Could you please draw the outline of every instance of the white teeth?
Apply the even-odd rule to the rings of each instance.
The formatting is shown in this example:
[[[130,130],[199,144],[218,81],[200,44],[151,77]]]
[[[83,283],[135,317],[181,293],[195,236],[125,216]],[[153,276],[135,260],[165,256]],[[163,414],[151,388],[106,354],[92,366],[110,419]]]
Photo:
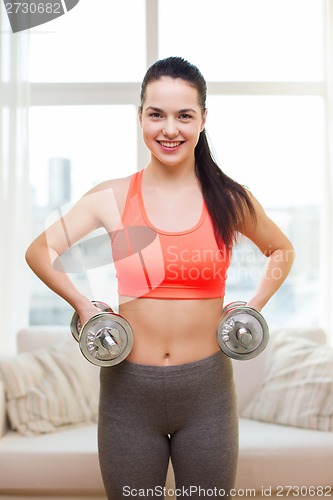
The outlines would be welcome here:
[[[181,144],[181,140],[180,142],[166,142],[160,141],[160,144],[165,147],[170,148],[174,148],[180,145]]]

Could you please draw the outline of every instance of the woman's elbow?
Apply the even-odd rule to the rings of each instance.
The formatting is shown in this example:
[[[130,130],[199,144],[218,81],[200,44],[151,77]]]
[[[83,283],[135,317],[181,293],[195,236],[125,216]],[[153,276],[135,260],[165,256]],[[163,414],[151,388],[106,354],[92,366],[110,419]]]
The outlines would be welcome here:
[[[289,239],[285,249],[285,259],[286,263],[288,263],[290,268],[291,268],[296,257],[296,253],[294,248],[291,242],[290,243]]]
[[[30,268],[33,268],[34,263],[36,259],[37,253],[36,243],[35,241],[30,244],[25,253],[25,259],[27,263]]]
[[[25,259],[28,265],[33,269],[40,259],[41,259],[44,254],[45,250],[47,250],[47,246],[46,241],[44,234],[42,234],[39,236],[30,244],[25,253]]]

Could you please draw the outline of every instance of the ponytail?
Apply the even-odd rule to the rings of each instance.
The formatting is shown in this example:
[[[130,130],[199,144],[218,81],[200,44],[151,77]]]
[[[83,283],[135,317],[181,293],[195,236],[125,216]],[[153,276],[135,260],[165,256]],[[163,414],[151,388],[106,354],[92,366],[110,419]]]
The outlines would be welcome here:
[[[204,199],[214,226],[215,237],[220,247],[223,241],[229,250],[235,239],[235,232],[241,227],[244,217],[246,208],[255,220],[255,210],[247,192],[244,187],[223,173],[212,157],[205,130],[203,130],[200,135],[199,140],[195,149],[195,157],[196,161],[195,170],[201,186]]]

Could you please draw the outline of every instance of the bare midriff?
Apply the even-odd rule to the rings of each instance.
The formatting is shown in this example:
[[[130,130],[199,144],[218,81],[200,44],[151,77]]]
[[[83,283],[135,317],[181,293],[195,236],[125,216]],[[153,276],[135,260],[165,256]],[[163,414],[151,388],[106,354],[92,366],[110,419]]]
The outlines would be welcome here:
[[[125,317],[132,327],[134,335],[134,345],[126,360],[139,364],[163,366],[184,364],[199,360],[214,354],[220,350],[216,339],[217,326],[222,313],[223,298],[205,299],[184,299],[180,300],[168,299],[153,299],[149,298],[133,299],[125,297],[120,297],[119,314]]]

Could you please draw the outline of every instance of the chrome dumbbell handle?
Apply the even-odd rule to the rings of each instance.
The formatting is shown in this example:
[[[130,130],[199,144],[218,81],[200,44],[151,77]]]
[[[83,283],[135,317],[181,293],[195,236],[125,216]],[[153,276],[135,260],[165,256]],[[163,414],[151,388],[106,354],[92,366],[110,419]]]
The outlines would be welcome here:
[[[248,328],[242,327],[240,327],[236,333],[236,335],[238,339],[245,348],[249,348],[253,343],[253,337],[251,332]]]
[[[239,326],[235,334],[237,339],[247,348],[253,343],[253,337],[251,331],[247,328],[243,326]],[[228,319],[223,325],[221,336],[224,343],[230,341],[230,333],[234,328],[236,324],[233,318]]]
[[[96,346],[104,348],[105,350],[109,352],[111,356],[116,356],[120,354],[121,348],[119,340],[119,331],[114,328],[103,328],[96,334],[95,341]]]
[[[93,303],[100,311],[96,310],[96,314],[89,319],[86,323],[81,326],[78,313],[74,311],[70,324],[70,328],[73,336],[78,343],[81,351],[85,358],[92,363],[98,366],[105,367],[112,366],[119,363],[125,359],[131,351],[134,340],[133,332],[131,326],[125,318],[112,311],[109,305],[102,302],[94,301]]]
[[[82,353],[88,361],[99,366],[112,366],[121,362],[127,357],[133,347],[134,339],[132,328],[125,318],[113,312],[103,312],[94,316],[84,324],[80,333],[79,345]]]
[[[217,329],[217,341],[222,351],[230,357],[240,360],[245,360],[254,358],[264,350],[269,340],[269,332],[267,323],[261,314],[254,309],[246,305],[246,302],[233,302],[224,307],[222,316]]]

